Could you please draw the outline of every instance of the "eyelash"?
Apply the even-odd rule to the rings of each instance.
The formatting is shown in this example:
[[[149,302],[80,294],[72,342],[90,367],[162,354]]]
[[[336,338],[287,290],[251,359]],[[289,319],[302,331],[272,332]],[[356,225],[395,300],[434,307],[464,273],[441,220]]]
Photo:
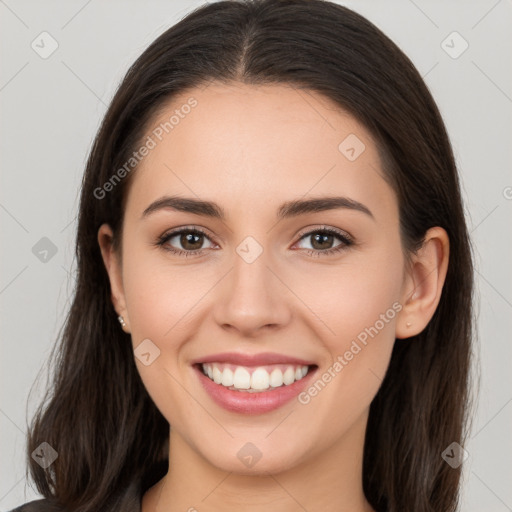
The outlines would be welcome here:
[[[299,241],[312,235],[320,233],[329,235],[333,235],[339,239],[342,243],[335,247],[330,249],[324,250],[304,249],[309,256],[314,257],[327,256],[339,253],[355,243],[352,238],[343,232],[333,228],[320,228],[300,234]],[[189,251],[177,249],[165,244],[172,238],[183,233],[202,235],[209,239],[211,238],[201,229],[194,227],[184,227],[164,234],[158,238],[156,245],[178,256],[188,257],[201,255],[206,249],[193,250]]]

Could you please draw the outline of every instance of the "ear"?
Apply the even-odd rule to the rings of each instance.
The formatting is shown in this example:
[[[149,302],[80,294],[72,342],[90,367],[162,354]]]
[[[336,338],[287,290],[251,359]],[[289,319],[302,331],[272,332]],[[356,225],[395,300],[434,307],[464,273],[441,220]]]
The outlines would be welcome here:
[[[397,319],[395,336],[401,340],[421,333],[425,328],[433,316],[439,303],[447,272],[449,257],[449,238],[445,230],[440,227],[433,227],[427,231],[421,248],[412,255],[412,263],[406,272],[406,276],[402,290],[401,302],[403,306]]]
[[[113,233],[111,227],[107,224],[102,224],[98,231],[98,239],[103,261],[109,277],[111,292],[111,299],[116,312],[123,317],[125,324],[122,328],[125,332],[129,333],[129,320],[126,305],[122,277],[122,270],[120,258],[118,253],[113,246]]]

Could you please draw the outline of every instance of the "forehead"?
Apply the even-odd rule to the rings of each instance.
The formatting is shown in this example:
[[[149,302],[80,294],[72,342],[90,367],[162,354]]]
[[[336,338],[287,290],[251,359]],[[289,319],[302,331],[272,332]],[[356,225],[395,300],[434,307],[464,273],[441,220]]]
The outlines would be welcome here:
[[[253,85],[212,83],[206,87],[190,89],[164,104],[152,121],[146,135],[153,141],[152,148],[139,164],[130,187],[128,202],[142,212],[148,203],[164,195],[183,195],[215,200],[224,205],[227,211],[261,211],[264,207],[301,197],[339,193],[362,202],[375,202],[377,197],[384,208],[394,208],[394,194],[383,178],[377,148],[369,132],[354,118],[329,99],[318,93],[286,85]]]

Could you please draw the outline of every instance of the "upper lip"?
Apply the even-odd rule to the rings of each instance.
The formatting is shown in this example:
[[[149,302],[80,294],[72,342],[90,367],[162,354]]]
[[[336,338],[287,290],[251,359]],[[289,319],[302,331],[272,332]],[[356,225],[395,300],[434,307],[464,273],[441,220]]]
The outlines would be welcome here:
[[[193,364],[217,362],[222,363],[229,363],[241,366],[260,366],[276,364],[287,364],[308,366],[316,364],[313,362],[302,359],[281,354],[274,353],[245,354],[230,352],[225,352],[205,356],[192,361]]]

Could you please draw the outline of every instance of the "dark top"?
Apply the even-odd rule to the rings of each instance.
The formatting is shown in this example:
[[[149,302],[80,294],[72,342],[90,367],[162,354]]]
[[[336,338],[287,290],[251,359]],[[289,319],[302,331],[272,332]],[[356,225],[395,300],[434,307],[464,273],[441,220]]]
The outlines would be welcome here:
[[[46,499],[40,499],[38,500],[32,501],[14,509],[10,512],[61,512],[65,510],[61,507],[53,505]]]
[[[120,512],[141,512],[142,497],[146,491],[160,480],[167,473],[168,467],[168,459],[155,464],[147,474],[135,486],[137,490],[131,488],[126,490],[126,492],[112,498],[120,505],[118,507]],[[23,504],[9,512],[74,512],[60,505],[51,499],[39,499]]]

